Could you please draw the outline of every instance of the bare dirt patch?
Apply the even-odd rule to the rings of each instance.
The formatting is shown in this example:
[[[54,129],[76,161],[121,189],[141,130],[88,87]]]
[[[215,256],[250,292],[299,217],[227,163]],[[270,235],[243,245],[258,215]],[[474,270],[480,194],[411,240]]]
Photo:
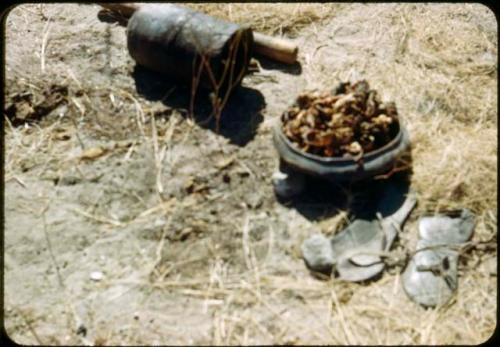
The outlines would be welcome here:
[[[418,215],[446,208],[469,207],[478,217],[473,241],[487,241],[497,234],[497,25],[493,12],[479,4],[189,4],[212,14],[250,25],[266,33],[287,35],[300,46],[300,69],[282,67],[262,60],[262,70],[246,77],[223,112],[217,134],[208,101],[199,98],[193,115],[189,114],[189,91],[135,65],[127,53],[125,27],[99,21],[97,5],[61,4],[28,4],[15,7],[5,21],[6,76],[4,122],[5,151],[4,320],[7,334],[20,344],[200,344],[478,344],[488,339],[496,328],[497,253],[495,244],[473,247],[461,258],[459,293],[449,306],[426,310],[409,301],[400,285],[401,262],[389,268],[379,280],[361,285],[313,278],[306,269],[300,255],[300,242],[317,230],[328,234],[338,231],[348,211],[332,211],[327,199],[312,196],[300,206],[288,206],[275,201],[270,178],[279,161],[271,139],[271,126],[303,90],[333,88],[339,81],[366,79],[389,100],[394,100],[413,141],[413,187],[420,201],[395,246],[395,255],[414,248]]]

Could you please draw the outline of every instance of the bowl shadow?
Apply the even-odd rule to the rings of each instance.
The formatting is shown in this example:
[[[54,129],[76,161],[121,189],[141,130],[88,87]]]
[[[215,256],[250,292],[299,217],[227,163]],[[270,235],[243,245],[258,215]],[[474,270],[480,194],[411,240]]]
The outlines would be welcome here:
[[[396,173],[387,178],[375,179],[370,179],[352,183],[337,183],[310,176],[305,176],[305,188],[302,193],[288,200],[281,200],[277,197],[279,202],[294,209],[307,219],[311,221],[320,221],[334,216],[342,211],[348,212],[349,220],[360,219],[372,220],[378,218],[377,213],[384,217],[393,214],[402,206],[410,190],[412,171],[411,169]]]

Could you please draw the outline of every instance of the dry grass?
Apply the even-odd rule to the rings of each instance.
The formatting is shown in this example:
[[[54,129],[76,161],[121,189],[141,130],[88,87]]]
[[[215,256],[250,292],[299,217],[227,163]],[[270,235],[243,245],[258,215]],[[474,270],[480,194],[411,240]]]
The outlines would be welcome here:
[[[243,3],[229,4],[185,3],[185,5],[196,10],[204,12],[213,16],[219,18],[242,25],[249,25],[256,31],[268,34],[277,35],[284,35],[290,37],[296,37],[300,30],[312,24],[316,25],[320,25],[322,20],[329,18],[339,10],[343,5],[319,4],[321,3],[306,4],[302,3],[292,4]]]
[[[438,5],[434,5],[421,15],[419,21],[408,25],[407,53],[396,68],[401,79],[397,85],[404,102],[408,100],[407,117],[410,131],[414,139],[415,187],[422,195],[423,201],[431,202],[427,209],[452,208],[467,206],[480,214],[486,211],[496,211],[497,163],[497,88],[496,81],[497,67],[495,59],[497,48],[492,37],[488,37],[489,31],[481,30],[478,17],[475,22],[459,23],[451,21],[446,27],[441,23],[464,14],[457,7],[446,14],[432,9],[440,10]],[[478,14],[488,10],[478,5],[471,5],[467,10]],[[402,15],[409,19],[411,11],[405,10]],[[480,59],[489,54],[494,54],[484,59]]]
[[[300,57],[304,88],[326,87],[352,77],[363,77],[387,99],[394,99],[404,119],[413,143],[413,170],[412,187],[418,193],[419,205],[413,216],[450,208],[469,207],[477,214],[476,240],[485,240],[497,234],[497,60],[496,23],[492,13],[481,5],[419,4],[346,5],[318,4],[243,4],[186,4],[215,16],[251,26],[258,31],[301,39],[301,34],[308,35],[302,42]],[[261,241],[249,238],[249,230],[258,218],[246,215],[233,221],[239,233],[237,254],[231,256],[242,260],[243,270],[226,260],[223,247],[211,243],[212,257],[201,260],[189,246],[175,260],[165,264],[164,254],[166,226],[154,251],[154,258],[144,267],[152,273],[152,280],[123,281],[119,284],[170,291],[203,303],[199,315],[214,314],[208,319],[212,329],[206,339],[194,343],[220,345],[287,344],[478,344],[489,338],[496,327],[496,279],[482,265],[483,260],[496,256],[496,251],[468,253],[461,265],[460,287],[457,297],[446,307],[426,310],[411,302],[402,291],[399,279],[400,267],[391,268],[379,281],[363,285],[338,282],[334,279],[321,281],[310,276],[302,263],[276,263],[272,255],[277,243],[277,231],[270,227]],[[157,206],[149,206],[128,224],[140,223],[184,209],[195,209],[196,203],[185,201],[175,211],[162,197],[163,190],[164,162],[170,160],[174,132],[178,125],[175,116],[161,127],[136,97],[126,91],[106,90],[103,95],[124,106],[121,110],[132,115],[141,138],[153,153]],[[67,166],[83,149],[74,135],[70,141],[53,145],[52,138],[59,122],[47,127],[12,128],[6,124],[5,176],[7,182],[17,179],[18,168],[31,162],[35,153],[43,151]],[[112,327],[99,326],[93,344],[142,344],[152,338],[139,328],[134,336],[126,339]],[[68,113],[89,117],[89,113],[102,111],[83,98],[71,104]],[[44,54],[50,32],[48,23],[42,38],[40,63],[42,71],[51,68]],[[193,276],[169,276],[188,263],[198,264],[197,271]],[[165,326],[162,337],[186,341],[186,337],[171,326]],[[115,221],[84,212],[93,222],[119,227]],[[311,226],[298,225],[295,216],[288,221],[291,233]],[[25,320],[36,340],[42,340],[28,316]],[[415,216],[405,229],[415,235]],[[329,29],[318,35],[319,29],[327,24]],[[403,235],[402,244],[411,244]],[[131,160],[127,153],[122,161]],[[169,312],[155,313],[158,317]],[[76,126],[69,131],[79,132]]]
[[[197,5],[200,9],[227,19],[248,23],[257,29],[269,33],[289,32],[289,26],[297,29],[311,19],[316,24],[334,14],[338,25],[370,27],[371,34],[345,43],[346,47],[336,47],[358,57],[329,75],[320,67],[321,58],[315,55],[322,42],[302,47],[303,68],[310,88],[332,85],[337,81],[355,77],[364,77],[385,95],[395,100],[410,132],[413,145],[413,188],[419,195],[419,207],[415,214],[464,207],[471,208],[477,215],[476,239],[486,240],[496,235],[497,207],[497,64],[496,27],[492,12],[480,5],[396,5],[372,6],[366,14],[361,9],[344,17],[335,6],[320,4],[297,5],[237,4],[213,5]],[[312,293],[324,297],[332,293],[331,309],[323,321],[326,327],[306,343],[363,344],[414,344],[478,343],[488,339],[496,324],[494,310],[483,311],[485,307],[496,306],[496,289],[488,274],[475,272],[470,261],[461,281],[460,294],[451,306],[426,311],[396,293],[398,277],[388,277],[386,281],[366,287],[353,286],[354,296],[344,305],[335,301],[336,282],[312,284],[302,277],[280,279],[281,289],[295,288],[307,299]],[[249,329],[260,329],[247,318],[243,321],[231,319],[228,312],[238,312],[221,309],[222,313],[218,315],[214,343],[248,343]],[[264,265],[256,266],[261,277],[248,275],[247,281],[254,287],[253,294],[265,311],[279,301],[268,286],[270,279],[263,275]],[[293,333],[308,328],[301,326],[305,319],[276,320],[288,333],[270,335],[272,343],[293,343]],[[238,335],[234,325],[246,327]],[[244,298],[243,293],[237,295],[231,290],[231,297]],[[485,255],[475,254],[468,257],[479,258]],[[387,21],[394,25],[387,30]],[[225,331],[220,321],[225,319]]]

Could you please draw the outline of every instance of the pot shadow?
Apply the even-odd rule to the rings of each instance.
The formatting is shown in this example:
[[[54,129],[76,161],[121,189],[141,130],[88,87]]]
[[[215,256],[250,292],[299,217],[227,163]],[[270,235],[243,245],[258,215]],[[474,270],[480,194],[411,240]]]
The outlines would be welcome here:
[[[331,217],[344,210],[347,210],[349,206],[349,187],[337,184],[315,177],[306,176],[304,191],[298,195],[288,199],[282,199],[278,196],[276,196],[279,202],[289,207],[294,209],[310,221],[320,221]]]
[[[239,85],[234,89],[221,113],[219,123],[212,114],[212,105],[210,98],[209,91],[200,89],[196,92],[192,116],[194,121],[203,128],[211,130],[228,139],[232,143],[240,146],[244,146],[255,137],[258,126],[263,120],[262,112],[266,105],[263,95],[257,90]],[[190,87],[177,83],[167,76],[148,69],[137,64],[132,73],[136,86],[137,93],[149,101],[160,101],[168,107],[179,110],[183,116],[188,117],[191,105],[191,91]]]
[[[103,9],[98,12],[97,17],[100,21],[104,23],[113,24],[117,23],[118,25],[126,27],[127,25],[127,18],[123,16],[108,9]]]
[[[393,214],[400,209],[410,192],[411,172],[395,174],[387,179],[374,180],[359,194],[359,198],[354,200],[351,206],[351,212],[353,219],[358,219],[371,220],[378,219],[377,213],[383,218]]]
[[[258,60],[262,68],[269,70],[276,70],[293,75],[300,75],[302,72],[302,67],[299,60],[292,64],[287,64],[271,60],[261,55],[255,54],[255,56]]]
[[[305,177],[305,188],[302,193],[286,201],[278,199],[279,202],[294,209],[310,221],[320,221],[334,216],[342,211],[348,212],[349,220],[360,219],[370,220],[377,219],[377,213],[384,217],[394,213],[403,205],[410,190],[412,172],[411,168],[401,172],[397,172],[385,179],[372,179],[349,184],[343,184],[335,183],[311,176]]]

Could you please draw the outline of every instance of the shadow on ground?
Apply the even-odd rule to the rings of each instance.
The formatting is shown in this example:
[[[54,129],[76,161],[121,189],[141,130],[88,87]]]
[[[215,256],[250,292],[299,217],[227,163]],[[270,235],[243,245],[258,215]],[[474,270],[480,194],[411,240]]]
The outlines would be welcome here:
[[[395,174],[388,179],[372,180],[351,184],[342,185],[311,177],[306,177],[306,186],[304,192],[290,200],[281,202],[287,206],[295,209],[306,218],[311,221],[319,221],[332,217],[342,211],[348,211],[350,220],[359,219],[373,220],[377,218],[377,212],[383,217],[392,214],[402,206],[410,189],[410,182],[411,172]]]
[[[212,114],[212,107],[209,92],[201,89],[196,93],[192,116],[195,122],[202,127],[218,133],[230,140],[230,142],[239,146],[243,146],[253,139],[257,131],[258,126],[263,120],[262,112],[266,105],[263,95],[255,89],[239,86],[233,90],[221,114],[219,123]],[[189,87],[177,84],[167,77],[136,64],[132,75],[136,84],[137,93],[146,99],[152,101],[160,101],[165,105],[171,108],[178,109],[186,116],[190,116],[191,104],[191,91]]]
[[[286,64],[274,61],[265,57],[260,55],[255,55],[262,67],[267,70],[276,70],[293,75],[300,75],[302,72],[302,67],[299,61],[292,64]]]

